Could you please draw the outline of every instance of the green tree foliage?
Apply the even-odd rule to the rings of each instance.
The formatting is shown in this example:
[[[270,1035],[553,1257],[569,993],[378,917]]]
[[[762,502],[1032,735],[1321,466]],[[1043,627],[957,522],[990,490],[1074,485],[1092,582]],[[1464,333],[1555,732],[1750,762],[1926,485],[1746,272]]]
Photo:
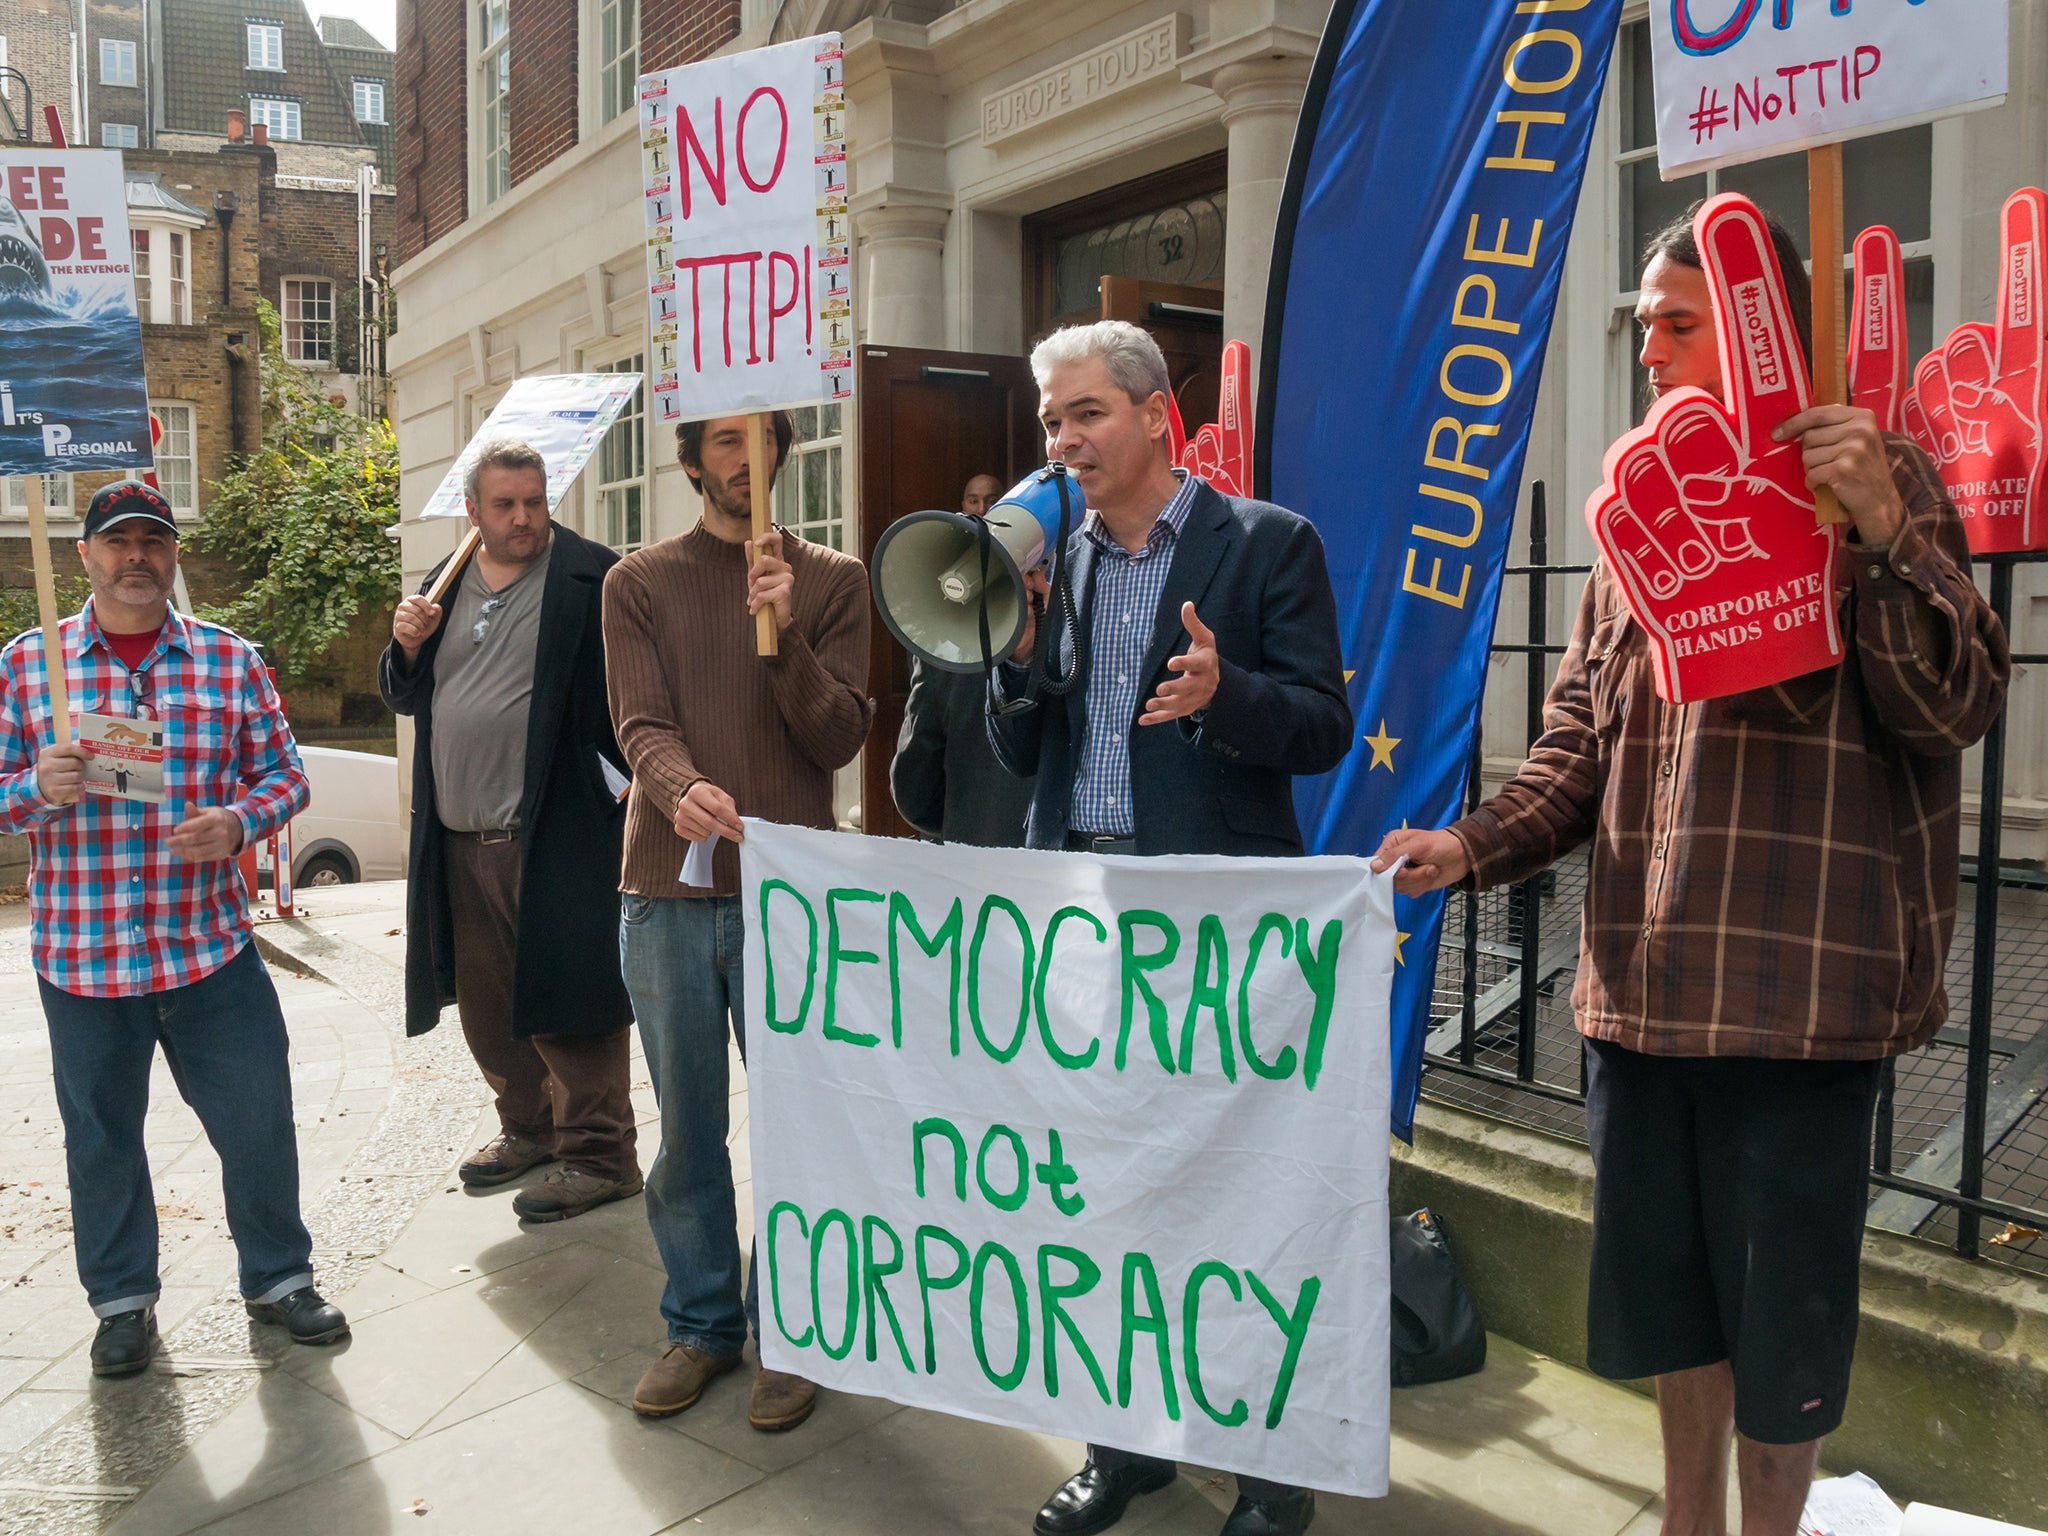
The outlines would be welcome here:
[[[347,632],[358,614],[388,605],[402,578],[399,550],[384,531],[399,518],[396,437],[387,421],[367,420],[328,401],[284,355],[277,312],[266,303],[260,305],[263,442],[256,455],[235,456],[188,544],[225,557],[245,574],[249,582],[233,600],[203,608],[202,615],[266,645],[271,663],[288,679],[302,678],[328,645]]]
[[[34,587],[0,588],[0,644],[29,629],[41,627]],[[79,613],[90,593],[90,583],[81,575],[66,576],[60,573],[55,577],[55,593],[60,619]]]

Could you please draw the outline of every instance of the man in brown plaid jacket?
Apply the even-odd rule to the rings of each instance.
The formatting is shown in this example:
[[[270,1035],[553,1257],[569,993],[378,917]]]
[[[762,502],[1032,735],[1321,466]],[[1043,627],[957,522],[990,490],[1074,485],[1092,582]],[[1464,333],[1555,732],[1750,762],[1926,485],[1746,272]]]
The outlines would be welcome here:
[[[1953,930],[1959,868],[1961,757],[2000,709],[2011,665],[2004,633],[1974,584],[1962,525],[1927,456],[1906,438],[1881,434],[1870,411],[1821,405],[1785,422],[1778,439],[1800,438],[1809,485],[1831,487],[1854,523],[1832,578],[1846,654],[1835,668],[1748,693],[1677,707],[1656,696],[1649,644],[1604,565],[1587,580],[1570,646],[1546,702],[1544,733],[1502,791],[1446,830],[1390,833],[1375,867],[1407,858],[1395,886],[1411,895],[1457,883],[1473,891],[1525,879],[1588,840],[1592,857],[1573,1007],[1587,1050],[1588,1127],[1596,1169],[1588,1363],[1612,1379],[1655,1377],[1665,1449],[1666,1536],[1724,1536],[1730,1437],[1736,1441],[1744,1536],[1794,1536],[1823,1438],[1841,1419],[1858,1319],[1858,1276],[1872,1116],[1882,1060],[1924,1045],[1946,1018],[1943,966]],[[1715,325],[1688,213],[1651,241],[1641,285],[1642,363],[1657,394],[1689,384],[1723,395]],[[1810,356],[1810,294],[1797,249],[1772,220],[1780,267]]]

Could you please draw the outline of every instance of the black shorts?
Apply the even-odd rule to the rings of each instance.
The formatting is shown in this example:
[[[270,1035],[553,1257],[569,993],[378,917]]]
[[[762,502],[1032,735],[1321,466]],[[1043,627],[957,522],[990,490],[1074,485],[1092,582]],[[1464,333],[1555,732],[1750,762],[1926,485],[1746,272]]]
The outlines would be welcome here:
[[[1843,1417],[1859,1314],[1859,1280],[1873,1114],[1881,1063],[1652,1056],[1588,1040],[1587,1118],[1595,1171],[1593,1239],[1588,1318],[1588,1365],[1609,1379],[1637,1379],[1729,1361],[1734,1372],[1736,1428],[1759,1443],[1797,1444],[1830,1434]]]

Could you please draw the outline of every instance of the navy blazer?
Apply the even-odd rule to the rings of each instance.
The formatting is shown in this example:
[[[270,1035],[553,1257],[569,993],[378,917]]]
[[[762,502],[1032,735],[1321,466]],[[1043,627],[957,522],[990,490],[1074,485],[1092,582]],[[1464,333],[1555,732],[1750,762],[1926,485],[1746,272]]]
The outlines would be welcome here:
[[[1327,772],[1342,760],[1352,745],[1353,718],[1346,694],[1334,601],[1321,539],[1308,520],[1271,504],[1223,495],[1204,484],[1194,500],[1177,541],[1144,662],[1138,709],[1128,727],[1136,850],[1143,855],[1194,853],[1269,856],[1304,852],[1292,794],[1293,775]],[[1029,848],[1064,848],[1075,768],[1085,732],[1086,679],[1064,696],[1045,696],[1037,708],[1010,714],[989,713],[990,737],[999,759],[1013,774],[1038,776],[1026,834]],[[1215,635],[1220,662],[1218,691],[1198,726],[1188,719],[1140,729],[1135,716],[1170,673],[1165,663],[1189,647],[1180,609],[1188,601]],[[1088,623],[1095,545],[1078,530],[1068,545],[1073,584]],[[1020,687],[1024,669],[1008,662],[1000,670],[999,689],[1008,697]]]

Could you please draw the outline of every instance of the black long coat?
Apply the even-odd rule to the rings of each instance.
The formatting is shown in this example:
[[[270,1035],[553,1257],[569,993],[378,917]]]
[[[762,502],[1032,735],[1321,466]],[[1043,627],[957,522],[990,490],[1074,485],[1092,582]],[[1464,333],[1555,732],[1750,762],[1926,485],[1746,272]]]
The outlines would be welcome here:
[[[619,556],[557,524],[545,577],[520,813],[521,871],[513,985],[514,1034],[598,1035],[629,1026],[632,1014],[620,970],[618,885],[626,809],[606,787],[598,756],[623,765],[609,716],[601,624],[602,580]],[[430,1031],[455,995],[453,932],[432,766],[433,674],[445,627],[426,642],[410,671],[394,641],[379,660],[380,691],[391,709],[415,717],[406,954],[406,1022],[408,1036]]]

